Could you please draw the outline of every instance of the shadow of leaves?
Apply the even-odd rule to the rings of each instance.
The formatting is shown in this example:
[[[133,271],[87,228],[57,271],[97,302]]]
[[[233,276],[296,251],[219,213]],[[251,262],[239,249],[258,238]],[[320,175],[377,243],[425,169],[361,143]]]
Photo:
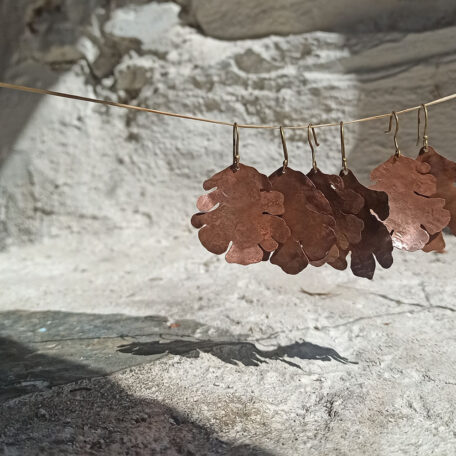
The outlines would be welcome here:
[[[118,347],[119,352],[142,356],[169,354],[187,357],[198,357],[201,352],[208,353],[229,364],[241,363],[245,366],[251,366],[256,367],[271,360],[277,360],[297,368],[302,368],[288,358],[294,358],[304,360],[335,361],[346,364],[357,364],[340,355],[335,349],[306,342],[296,342],[292,344],[278,347],[272,350],[261,350],[252,343],[248,342],[202,340],[198,341],[175,340],[167,343],[162,343],[158,341],[129,343]]]

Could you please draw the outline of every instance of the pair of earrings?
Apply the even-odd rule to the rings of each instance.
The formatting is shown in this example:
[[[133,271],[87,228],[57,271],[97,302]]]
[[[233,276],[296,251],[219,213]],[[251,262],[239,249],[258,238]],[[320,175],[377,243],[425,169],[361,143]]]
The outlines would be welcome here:
[[[288,155],[283,127],[280,131],[284,155],[283,165],[268,177],[255,169],[240,163],[239,148],[239,135],[236,123],[233,129],[233,164],[204,182],[204,190],[217,189],[198,198],[197,207],[201,211],[192,217],[193,227],[200,228],[199,238],[206,249],[215,254],[221,254],[227,251],[226,258],[228,262],[246,265],[268,260],[290,274],[297,274],[310,265],[319,267],[327,263],[340,271],[347,267],[347,256],[351,251],[351,269],[355,275],[372,278],[375,270],[375,256],[382,267],[389,268],[392,263],[392,241],[387,229],[370,211],[374,210],[381,220],[388,218],[388,197],[384,192],[369,189],[361,185],[347,166],[343,134],[343,125],[341,121],[342,170],[339,176],[324,173],[317,167],[311,133],[317,146],[315,130],[309,125],[308,138],[312,153],[312,169],[307,175],[288,166]]]

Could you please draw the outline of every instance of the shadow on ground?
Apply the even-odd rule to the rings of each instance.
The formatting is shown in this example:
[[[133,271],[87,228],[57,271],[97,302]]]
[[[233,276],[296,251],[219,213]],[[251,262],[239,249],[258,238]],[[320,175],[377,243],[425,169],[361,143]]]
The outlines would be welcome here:
[[[352,363],[347,359],[338,354],[334,349],[317,345],[307,342],[297,342],[268,351],[258,349],[253,343],[238,341],[234,342],[226,341],[214,341],[210,340],[194,341],[176,340],[171,342],[163,343],[156,341],[140,343],[133,343],[119,347],[119,352],[146,356],[150,355],[169,354],[190,357],[198,357],[200,352],[209,353],[224,362],[231,364],[235,364],[239,362],[246,366],[257,366],[270,360],[277,360],[297,368],[301,368],[299,365],[285,358],[295,358],[303,360],[310,360],[329,361],[334,360],[343,363]]]
[[[57,370],[61,376],[59,381],[69,381],[78,377],[96,377],[89,380],[83,380],[46,391],[25,396],[0,404],[0,454],[28,456],[41,454],[46,455],[149,455],[153,454],[168,455],[273,455],[267,451],[253,445],[238,445],[223,441],[216,436],[213,430],[196,423],[176,410],[151,399],[132,396],[118,384],[102,376],[106,372],[92,369],[80,363],[75,363],[58,357],[35,354],[32,349],[10,339],[2,338],[0,358],[2,362],[0,379],[3,389],[8,382],[12,383],[11,395],[24,394],[26,386],[48,383]],[[17,374],[22,372],[18,386],[14,390],[14,385],[17,381]],[[26,370],[31,370],[27,380]]]
[[[222,361],[231,364],[241,363],[245,366],[258,366],[271,360],[280,361],[296,368],[301,368],[294,360],[309,360],[350,362],[333,349],[308,342],[298,342],[268,350],[261,350],[245,336],[234,334],[225,329],[209,326],[193,320],[176,320],[171,324],[165,316],[134,317],[121,314],[91,314],[55,311],[30,312],[25,311],[0,312],[0,401],[37,391],[44,391],[52,387],[88,378],[105,375],[140,364],[154,361],[168,355],[173,355],[197,358],[201,352],[208,353]]]

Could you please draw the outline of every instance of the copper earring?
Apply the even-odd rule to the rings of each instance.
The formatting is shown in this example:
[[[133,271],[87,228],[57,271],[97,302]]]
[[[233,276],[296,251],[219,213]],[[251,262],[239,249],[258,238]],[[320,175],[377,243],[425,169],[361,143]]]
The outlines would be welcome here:
[[[274,172],[269,178],[273,190],[278,191],[284,195],[284,212],[282,217],[291,231],[291,236],[285,242],[281,242],[270,258],[270,262],[281,267],[283,271],[289,274],[297,274],[306,268],[308,264],[319,265],[324,264],[329,256],[338,257],[338,252],[334,230],[335,222],[330,205],[324,196],[314,185],[306,175],[288,167],[288,153],[283,129],[281,126],[280,131],[284,155],[283,166]]]
[[[204,182],[203,187],[207,191],[216,188],[212,192],[200,197],[197,202],[197,206],[200,212],[192,216],[191,222],[194,227],[200,229],[198,235],[201,242],[206,249],[215,254],[221,254],[227,251],[226,262],[246,265],[263,261],[263,251],[269,252],[273,251],[290,236],[290,232],[284,220],[278,216],[284,213],[284,196],[279,192],[271,190],[271,184],[266,176],[258,172],[255,168],[240,164],[239,147],[239,136],[238,127],[236,122],[233,126],[233,164],[213,176]]]
[[[444,208],[450,212],[450,220],[448,225],[453,235],[456,235],[456,163],[440,155],[433,148],[428,145],[428,138],[427,134],[428,122],[428,114],[426,105],[423,104],[418,112],[418,143],[419,141],[419,135],[420,113],[422,108],[424,112],[425,122],[423,136],[423,145],[419,152],[417,160],[421,162],[426,163],[430,166],[429,174],[433,175],[436,179],[436,190],[432,196],[436,198],[442,198],[446,201]],[[440,232],[440,236],[436,236],[433,240],[434,248],[428,246],[428,250],[433,250],[442,251],[446,245]]]
[[[336,242],[339,252],[337,257],[328,261],[331,266],[340,270],[346,269],[347,265],[346,258],[350,250],[350,246],[357,244],[361,241],[361,234],[364,227],[364,223],[357,215],[364,206],[364,198],[356,192],[350,189],[345,188],[344,182],[340,176],[326,174],[320,171],[314,161],[312,169],[307,175],[317,189],[321,191],[328,201],[331,207],[333,216],[336,224],[334,229],[336,237]]]
[[[379,264],[385,269],[390,267],[393,262],[392,252],[393,248],[391,237],[386,227],[381,221],[386,219],[389,214],[388,197],[385,192],[372,190],[362,185],[348,167],[345,150],[344,126],[343,122],[340,122],[340,132],[342,163],[342,168],[340,175],[344,183],[345,189],[351,190],[362,196],[364,201],[363,208],[355,215],[363,221],[364,227],[361,233],[361,241],[350,246],[351,254],[351,262],[350,266],[354,275],[365,278],[372,279],[376,268],[375,257]],[[371,213],[376,212],[377,218]]]
[[[394,247],[405,250],[414,251],[422,249],[429,241],[431,236],[440,232],[450,222],[450,214],[445,208],[445,199],[433,197],[437,191],[436,178],[430,173],[431,167],[428,163],[403,156],[398,148],[397,137],[400,126],[396,112],[392,112],[387,133],[391,131],[393,117],[396,123],[394,135],[395,154],[371,172],[371,178],[375,183],[370,189],[383,191],[388,194],[390,211],[388,217],[384,222],[391,234]]]

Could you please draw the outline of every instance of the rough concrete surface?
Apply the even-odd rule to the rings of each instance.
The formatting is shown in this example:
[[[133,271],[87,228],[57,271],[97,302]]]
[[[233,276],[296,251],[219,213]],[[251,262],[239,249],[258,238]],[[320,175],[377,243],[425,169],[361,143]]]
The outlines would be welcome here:
[[[456,239],[447,234],[447,254],[394,252],[395,263],[389,271],[378,270],[372,282],[327,267],[309,268],[297,276],[288,276],[271,264],[237,267],[205,251],[189,223],[203,180],[231,162],[231,128],[197,123],[0,89],[0,454],[327,455],[453,455],[456,451],[455,259]],[[125,1],[3,0],[0,4],[0,80],[237,122],[294,124],[355,118],[412,106],[456,91],[456,28],[454,2],[403,2],[322,2],[284,0],[279,2]],[[349,166],[367,183],[370,170],[393,153],[392,137],[383,134],[385,120],[345,126]],[[283,162],[278,132],[241,129],[241,161],[269,174]],[[455,103],[430,107],[430,142],[440,152],[455,161]],[[337,172],[340,165],[338,128],[319,130],[318,164],[324,171]],[[311,166],[305,131],[287,131],[290,166],[306,171]],[[400,116],[399,144],[406,155],[416,155],[416,113]]]

